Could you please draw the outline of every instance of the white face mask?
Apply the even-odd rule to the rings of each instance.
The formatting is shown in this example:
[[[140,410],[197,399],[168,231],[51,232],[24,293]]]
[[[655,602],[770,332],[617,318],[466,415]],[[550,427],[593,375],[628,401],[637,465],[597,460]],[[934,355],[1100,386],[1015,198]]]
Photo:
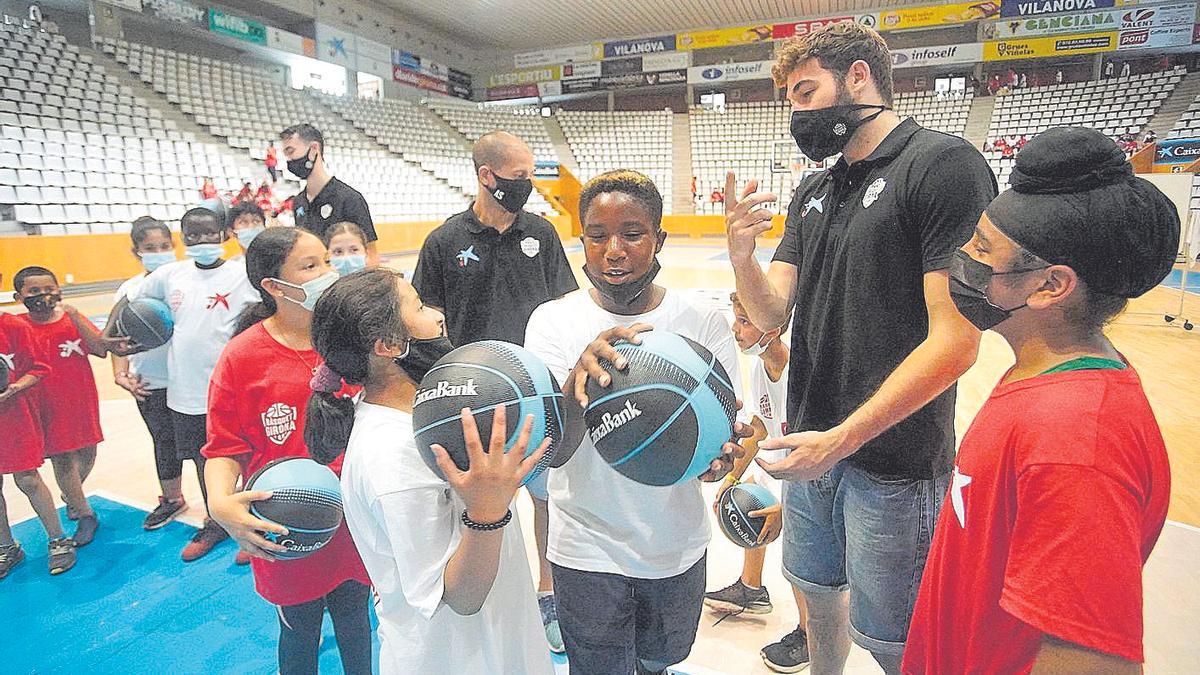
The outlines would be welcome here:
[[[742,353],[752,357],[758,357],[763,354],[779,335],[770,338],[766,337],[773,331],[768,331],[758,342],[748,347],[740,350]]]
[[[305,297],[304,301],[296,300],[284,294],[283,298],[302,307],[309,312],[313,311],[318,300],[326,290],[339,280],[338,272],[331,271],[321,276],[299,285],[283,281],[279,279],[269,279],[281,285],[304,291]]]

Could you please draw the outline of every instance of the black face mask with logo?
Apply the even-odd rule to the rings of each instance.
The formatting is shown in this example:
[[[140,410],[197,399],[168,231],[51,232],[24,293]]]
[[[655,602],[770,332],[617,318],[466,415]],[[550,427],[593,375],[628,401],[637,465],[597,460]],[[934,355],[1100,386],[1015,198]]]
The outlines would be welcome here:
[[[302,180],[309,178],[315,165],[316,157],[310,158],[311,150],[305,156],[287,161],[287,170]]]
[[[58,294],[47,293],[28,297],[22,299],[23,303],[30,312],[39,313],[46,313],[51,311],[61,302],[62,296]]]
[[[497,185],[489,191],[492,197],[507,211],[511,213],[517,213],[524,207],[533,190],[532,180],[527,178],[523,179],[507,179],[493,173]]]
[[[841,152],[859,127],[871,121],[890,108],[882,105],[862,104],[839,104],[816,110],[793,111],[790,124],[790,132],[802,153],[811,160],[820,161]],[[874,114],[858,119],[854,113],[867,109],[878,109]]]

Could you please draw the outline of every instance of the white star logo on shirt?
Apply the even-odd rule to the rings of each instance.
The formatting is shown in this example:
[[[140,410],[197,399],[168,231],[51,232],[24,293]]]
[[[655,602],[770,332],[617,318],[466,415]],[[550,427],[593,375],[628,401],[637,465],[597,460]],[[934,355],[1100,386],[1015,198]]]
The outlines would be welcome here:
[[[57,346],[60,350],[60,357],[66,358],[71,356],[73,354],[77,354],[81,356],[86,356],[81,346],[82,339],[77,339],[75,340],[67,340]]]
[[[972,477],[961,473],[957,467],[955,467],[952,480],[952,485],[951,496],[953,509],[961,527],[965,530],[965,506],[963,494],[964,488],[972,483]]]
[[[819,213],[823,213],[823,200],[827,197],[827,193],[819,197],[812,197],[807,201],[801,214],[802,218],[808,216],[809,211],[814,209]]]

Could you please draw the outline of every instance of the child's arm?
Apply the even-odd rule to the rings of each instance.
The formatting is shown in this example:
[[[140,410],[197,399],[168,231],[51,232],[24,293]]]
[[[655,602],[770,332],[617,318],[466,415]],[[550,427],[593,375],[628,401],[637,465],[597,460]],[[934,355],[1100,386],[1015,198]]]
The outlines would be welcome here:
[[[211,457],[205,463],[204,475],[208,496],[208,508],[210,516],[234,538],[242,549],[254,557],[270,561],[275,559],[272,553],[285,552],[286,548],[267,540],[260,532],[268,531],[280,534],[287,534],[286,528],[254,517],[249,510],[252,502],[271,498],[271,492],[255,491],[236,492],[236,482],[241,473],[241,467],[233,457]]]
[[[65,312],[77,329],[87,348],[89,354],[102,358],[106,357],[110,351],[116,354],[128,354],[131,350],[128,345],[128,338],[104,337],[96,326],[73,306],[64,304],[63,307]]]
[[[146,388],[145,383],[139,375],[130,372],[130,359],[126,356],[122,356],[116,353],[111,353],[111,361],[114,383],[129,392],[139,401],[145,401],[150,392]]]
[[[42,378],[32,373],[27,373],[14,382],[9,383],[8,387],[0,392],[0,405],[15,398],[40,382]]]

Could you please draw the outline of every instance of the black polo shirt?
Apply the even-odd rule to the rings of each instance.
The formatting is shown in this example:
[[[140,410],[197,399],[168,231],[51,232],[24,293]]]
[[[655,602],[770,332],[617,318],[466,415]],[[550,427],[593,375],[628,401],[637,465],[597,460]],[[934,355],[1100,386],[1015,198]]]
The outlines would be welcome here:
[[[457,346],[492,338],[523,345],[526,324],[534,309],[542,303],[558,298],[578,288],[558,235],[550,223],[537,215],[521,211],[511,226],[502,233],[481,223],[471,208],[451,217],[426,237],[414,272],[413,283],[424,303],[444,309],[450,340]]]
[[[296,226],[306,229],[322,238],[330,227],[341,222],[353,222],[361,228],[369,241],[374,241],[378,239],[368,205],[362,194],[334,176],[310,203],[305,190],[294,197],[293,202]]]
[[[868,158],[848,166],[844,159],[829,169],[804,180],[793,193],[783,237],[773,259],[797,266],[788,394],[788,417],[790,430],[828,430],[843,421],[873,395],[897,366],[927,337],[929,326],[923,288],[923,274],[948,268],[953,251],[969,240],[984,208],[998,192],[995,178],[981,154],[963,139],[923,128],[909,117],[893,130]],[[929,478],[949,470],[953,463],[955,390],[953,386],[934,401],[858,450],[847,461],[884,478]]]

